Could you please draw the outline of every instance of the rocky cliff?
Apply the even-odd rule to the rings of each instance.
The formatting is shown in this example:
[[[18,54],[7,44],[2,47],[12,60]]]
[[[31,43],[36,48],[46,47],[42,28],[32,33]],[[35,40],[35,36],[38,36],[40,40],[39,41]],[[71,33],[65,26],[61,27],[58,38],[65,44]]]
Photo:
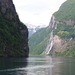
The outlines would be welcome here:
[[[57,24],[61,23],[60,22],[55,20],[55,16],[53,15],[49,24],[48,28],[53,31],[50,32],[50,38],[48,43],[47,46],[45,53],[46,54],[48,55],[49,54],[54,52],[54,50],[59,49],[63,48],[62,47],[62,40],[58,35],[54,35],[54,30],[58,29],[57,28]]]
[[[74,49],[75,51],[74,45],[75,47],[74,41],[75,43],[75,36],[74,35],[75,31],[74,28],[75,30],[74,26],[75,27],[74,23],[75,21],[70,19],[71,20],[65,20],[63,19],[62,21],[56,20],[55,15],[53,15],[49,24],[48,28],[53,31],[50,32],[50,39],[49,40],[45,51],[44,54],[48,55],[49,54],[53,55],[66,56],[75,56]]]
[[[12,0],[0,0],[0,56],[9,56],[14,57],[12,56],[17,57],[23,57],[23,56],[27,57],[29,53],[28,42],[28,30],[26,26],[22,23],[20,22],[19,18],[15,9],[15,7]]]

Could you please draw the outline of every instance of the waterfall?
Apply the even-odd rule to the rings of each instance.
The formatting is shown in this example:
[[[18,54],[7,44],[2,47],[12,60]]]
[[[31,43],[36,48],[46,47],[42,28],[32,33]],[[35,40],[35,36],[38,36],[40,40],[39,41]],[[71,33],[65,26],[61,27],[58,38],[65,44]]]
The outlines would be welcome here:
[[[45,54],[49,54],[52,49],[53,45],[53,30],[52,30],[50,35],[50,39],[47,46],[45,53]]]
[[[45,55],[46,53],[47,55],[52,52],[53,46],[53,33],[54,29],[57,29],[57,24],[60,22],[56,21],[55,20],[55,16],[52,16],[51,20],[49,24],[49,28],[52,29],[51,33],[50,34],[50,38],[48,42],[47,47],[45,51]]]

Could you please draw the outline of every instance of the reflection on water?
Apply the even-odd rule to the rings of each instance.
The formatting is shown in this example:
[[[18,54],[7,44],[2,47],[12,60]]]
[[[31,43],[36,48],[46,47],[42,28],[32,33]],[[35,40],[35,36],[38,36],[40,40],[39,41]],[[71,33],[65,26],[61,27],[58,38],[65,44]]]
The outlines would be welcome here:
[[[24,58],[0,58],[0,75],[75,75],[75,58],[61,58],[63,57],[56,58],[48,56],[30,56],[28,59]]]
[[[0,58],[0,75],[21,75],[27,75],[27,71],[25,69],[23,71],[22,69],[22,68],[27,66],[27,59],[25,58]],[[22,70],[23,72],[23,74],[22,74]]]
[[[28,67],[31,69],[29,69],[27,74],[30,75],[52,75],[52,69],[53,65],[52,62],[52,58],[50,57],[42,57],[38,56],[40,57],[36,56],[35,58],[32,57],[28,59],[29,63],[28,62]]]

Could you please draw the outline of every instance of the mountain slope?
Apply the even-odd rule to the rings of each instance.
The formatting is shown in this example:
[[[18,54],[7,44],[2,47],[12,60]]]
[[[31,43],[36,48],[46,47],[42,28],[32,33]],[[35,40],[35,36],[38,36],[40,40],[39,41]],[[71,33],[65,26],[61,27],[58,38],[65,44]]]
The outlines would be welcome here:
[[[62,21],[64,19],[68,20],[72,19],[70,20],[75,20],[75,0],[68,0],[64,2],[60,7],[58,11],[54,13],[55,16],[58,21]]]
[[[74,8],[75,10],[75,4],[74,6],[75,2],[74,0],[67,0],[66,2],[62,4],[60,8],[57,12],[53,14],[51,22],[53,23],[53,25],[52,23],[54,32],[53,37],[54,35],[53,40],[53,44],[52,48],[49,53],[51,53],[55,55],[70,56],[75,56],[75,49],[74,45],[75,47],[74,41],[75,43],[75,16],[74,18],[75,14],[74,15],[75,11]],[[48,50],[50,49],[49,47]]]
[[[30,54],[32,54],[36,55],[37,53],[37,55],[42,53],[45,49],[47,45],[47,38],[48,40],[50,36],[50,32],[49,28],[43,28],[39,30],[35,33],[29,38],[29,42]]]
[[[46,39],[50,41],[48,41],[48,44],[45,42],[47,45],[47,46],[41,53],[54,55],[69,56],[75,56],[75,13],[74,15],[75,11],[75,0],[68,0],[62,4],[58,11],[53,14],[49,25],[49,30],[51,31],[47,34],[47,31],[46,29],[45,34],[46,34],[48,35],[46,35],[45,38],[47,37],[46,36],[48,36],[50,33],[50,39]],[[41,35],[44,36],[42,35],[43,33],[42,31]],[[42,43],[44,40],[41,40]],[[40,33],[41,32],[37,33],[40,34]],[[38,40],[40,38],[39,36]],[[43,48],[41,45],[42,49],[43,49]],[[41,51],[40,47],[39,48]],[[36,37],[35,35],[34,37]]]
[[[29,52],[28,45],[28,31],[26,26],[22,23],[20,21],[17,14],[13,3],[12,0],[0,0],[0,56],[13,57],[19,57],[26,56],[27,57]]]

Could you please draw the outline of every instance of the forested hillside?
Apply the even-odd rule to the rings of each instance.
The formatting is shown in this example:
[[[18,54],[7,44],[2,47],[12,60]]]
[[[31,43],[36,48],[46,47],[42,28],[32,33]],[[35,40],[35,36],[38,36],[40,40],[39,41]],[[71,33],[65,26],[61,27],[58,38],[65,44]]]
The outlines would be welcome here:
[[[75,20],[75,0],[68,0],[64,2],[60,7],[58,11],[53,14],[54,16],[55,14],[56,20],[61,21],[65,20],[63,19],[67,20],[71,20],[69,19],[74,20]]]
[[[32,54],[37,55],[42,53],[46,48],[47,44],[47,40],[49,39],[50,35],[50,30],[47,26],[47,28],[43,28],[39,30],[30,37],[29,40],[30,54]]]
[[[67,0],[66,2],[62,4],[59,10],[55,13],[54,12],[54,16],[55,16],[57,21],[61,22],[63,22],[58,24],[58,28],[59,29],[55,30],[55,34],[59,35],[61,38],[72,38],[70,37],[74,38],[75,37],[74,33],[75,35],[75,0]],[[63,31],[63,32],[62,33],[62,31]]]

